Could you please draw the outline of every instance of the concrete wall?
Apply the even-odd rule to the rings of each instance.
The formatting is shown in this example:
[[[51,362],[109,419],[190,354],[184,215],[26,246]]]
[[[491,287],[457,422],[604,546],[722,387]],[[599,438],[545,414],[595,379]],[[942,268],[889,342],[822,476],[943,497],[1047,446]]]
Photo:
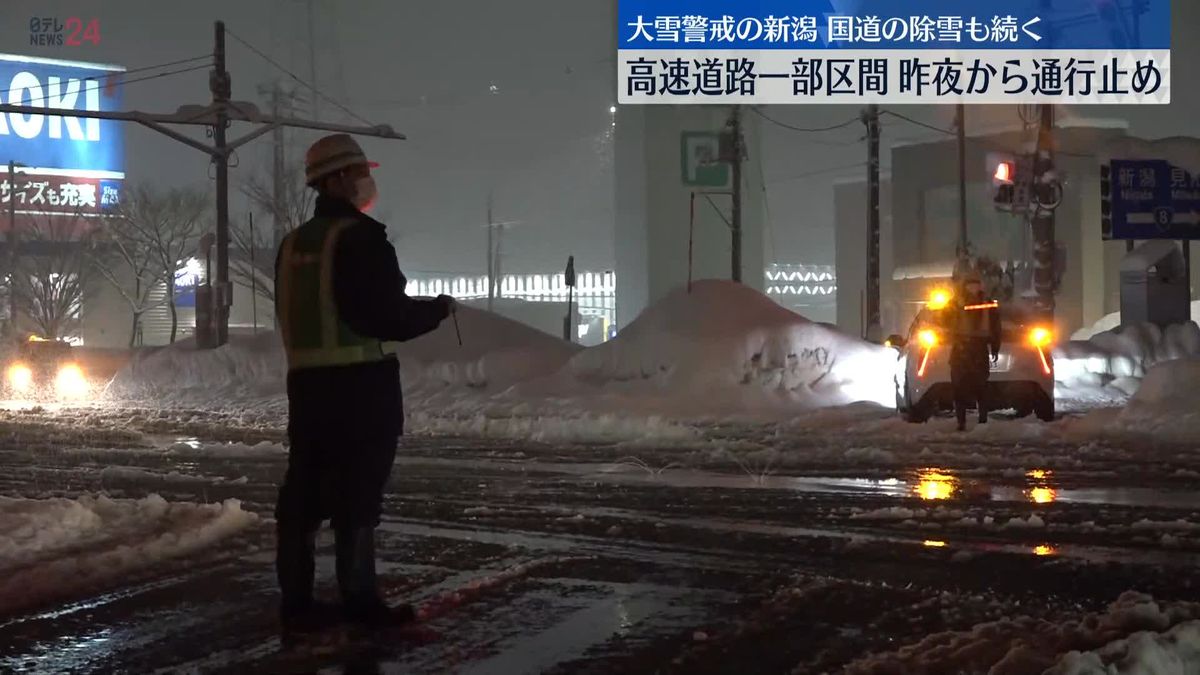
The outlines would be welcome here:
[[[841,330],[856,336],[863,335],[863,318],[866,282],[866,263],[868,228],[868,193],[866,181],[841,182],[834,185],[835,225],[835,262],[837,273],[837,296],[836,323]],[[895,309],[888,300],[887,291],[894,267],[893,258],[892,184],[890,180],[881,180],[880,197],[880,265],[881,291],[881,322],[886,334],[890,325],[895,322]]]
[[[627,326],[640,311],[688,282],[689,213],[692,191],[727,191],[731,188],[698,188],[685,185],[681,174],[681,134],[686,131],[720,131],[726,124],[731,109],[725,106],[622,106],[617,115],[616,169],[617,177],[615,244],[617,283],[617,325]],[[764,288],[763,177],[759,169],[760,129],[757,116],[744,113],[744,133],[748,157],[743,166],[743,210],[742,267],[744,284],[760,290]],[[696,195],[693,252],[693,279],[731,278],[731,233],[721,216],[702,196]],[[711,195],[712,201],[728,219],[732,203],[728,195]]]

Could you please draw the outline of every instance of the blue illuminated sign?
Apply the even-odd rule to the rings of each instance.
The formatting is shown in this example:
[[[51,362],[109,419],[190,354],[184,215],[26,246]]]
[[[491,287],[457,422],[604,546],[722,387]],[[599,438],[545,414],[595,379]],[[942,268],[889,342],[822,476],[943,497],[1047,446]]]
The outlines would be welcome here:
[[[120,178],[124,171],[123,123],[118,121],[9,113],[0,113],[0,164],[11,160],[30,167],[76,171],[82,176]],[[0,54],[0,96],[5,104],[93,111],[115,111],[122,107],[122,87],[117,86],[122,71],[119,67]]]

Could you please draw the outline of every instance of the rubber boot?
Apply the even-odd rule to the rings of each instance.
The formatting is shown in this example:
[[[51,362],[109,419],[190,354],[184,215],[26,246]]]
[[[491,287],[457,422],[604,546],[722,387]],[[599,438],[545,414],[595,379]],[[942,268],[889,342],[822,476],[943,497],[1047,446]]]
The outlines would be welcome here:
[[[314,602],[313,592],[315,565],[316,530],[306,531],[295,528],[280,528],[277,533],[276,573],[282,596],[279,610],[281,627],[285,640],[301,637],[305,634],[318,632],[330,625],[331,609],[327,604]]]
[[[336,573],[343,601],[343,609],[347,620],[375,628],[398,627],[415,620],[415,612],[411,605],[388,606],[380,595],[377,584],[375,566],[374,527],[369,527],[336,529]]]

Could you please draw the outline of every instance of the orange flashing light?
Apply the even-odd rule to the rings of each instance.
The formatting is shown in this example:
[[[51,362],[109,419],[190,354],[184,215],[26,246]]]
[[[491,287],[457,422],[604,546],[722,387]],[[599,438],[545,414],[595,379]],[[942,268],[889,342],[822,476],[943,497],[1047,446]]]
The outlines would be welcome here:
[[[998,309],[999,305],[998,301],[990,301],[992,302],[970,305],[966,305],[963,309],[967,311],[976,311],[990,309]]]
[[[1053,371],[1051,365],[1048,360],[1044,349],[1040,346],[1037,347],[1044,373],[1047,375],[1052,375]]]
[[[932,347],[930,347],[925,350],[917,373],[919,377],[923,378],[925,374],[927,367],[930,355],[932,351]]]

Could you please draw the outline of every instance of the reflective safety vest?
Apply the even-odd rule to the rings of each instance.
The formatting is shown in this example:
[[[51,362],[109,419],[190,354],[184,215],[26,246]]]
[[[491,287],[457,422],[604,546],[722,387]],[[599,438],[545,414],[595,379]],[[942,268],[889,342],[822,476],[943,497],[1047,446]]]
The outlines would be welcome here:
[[[339,317],[334,298],[333,269],[334,255],[340,234],[356,220],[352,218],[333,218],[317,216],[286,236],[282,243],[278,268],[277,313],[285,347],[289,370],[339,366],[376,362],[392,357],[381,341],[356,333]]]
[[[972,304],[958,308],[955,319],[954,334],[960,338],[970,338],[991,339],[993,328],[992,324],[993,312],[999,312],[999,304],[994,301],[986,301]]]

